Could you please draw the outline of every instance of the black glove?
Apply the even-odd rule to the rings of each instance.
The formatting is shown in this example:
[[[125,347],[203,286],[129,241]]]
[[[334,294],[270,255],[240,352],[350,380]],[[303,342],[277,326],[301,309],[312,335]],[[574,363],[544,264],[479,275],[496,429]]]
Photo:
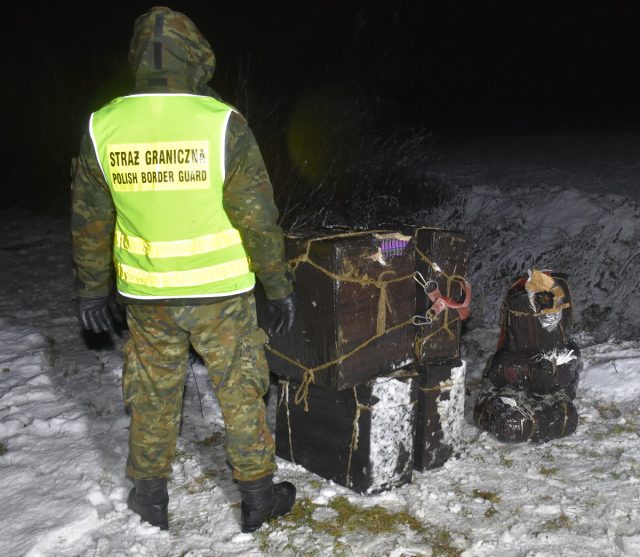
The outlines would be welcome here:
[[[114,320],[123,321],[122,311],[111,295],[95,298],[78,298],[78,311],[80,320],[84,329],[97,333],[115,331],[115,324]]]
[[[275,300],[268,300],[267,302],[269,317],[269,334],[284,335],[291,331],[295,318],[295,306],[294,293],[287,297]]]

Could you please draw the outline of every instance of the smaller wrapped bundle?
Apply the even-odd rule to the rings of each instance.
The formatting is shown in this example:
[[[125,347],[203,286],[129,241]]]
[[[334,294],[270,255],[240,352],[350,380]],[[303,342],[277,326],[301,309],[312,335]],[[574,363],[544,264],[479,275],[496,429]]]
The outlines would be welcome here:
[[[502,321],[501,342],[509,352],[519,351],[532,353],[547,352],[565,348],[570,340],[573,322],[571,297],[565,274],[533,269],[528,276],[519,278],[508,290],[502,313]]]
[[[503,347],[496,351],[488,363],[483,375],[496,387],[503,387],[508,385],[541,394],[551,393],[562,389],[571,399],[575,398],[579,380],[579,376],[583,366],[579,348],[575,342],[569,341],[565,349],[561,350],[555,349],[548,353],[510,352]]]
[[[571,400],[562,390],[544,395],[532,393],[509,386],[502,388],[486,385],[479,393],[474,410],[474,419],[479,426],[493,434],[502,442],[520,442],[528,440],[539,443],[567,436],[574,432],[577,426],[578,418],[577,410]]]

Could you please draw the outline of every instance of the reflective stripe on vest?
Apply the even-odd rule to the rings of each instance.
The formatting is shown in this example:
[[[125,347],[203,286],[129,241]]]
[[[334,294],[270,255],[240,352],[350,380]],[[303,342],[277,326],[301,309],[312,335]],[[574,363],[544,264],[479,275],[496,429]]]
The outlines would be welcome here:
[[[202,285],[227,278],[231,278],[249,271],[248,263],[246,257],[233,261],[227,262],[212,266],[188,271],[154,272],[149,272],[116,262],[117,273],[123,276],[128,283],[162,288],[170,286],[180,286],[185,287]]]
[[[164,95],[135,95],[116,99],[91,116],[90,130],[95,150],[113,198],[117,213],[114,240],[114,257],[118,289],[123,295],[135,298],[167,298],[223,296],[251,290],[256,282],[239,234],[229,221],[222,204],[225,163],[225,133],[232,108],[210,97],[168,94]]]
[[[221,249],[229,246],[241,244],[241,238],[239,233],[235,228],[221,232],[192,239],[172,241],[151,242],[134,236],[127,236],[119,230],[115,231],[114,243],[116,247],[133,254],[144,255],[154,258],[179,257],[206,253]]]

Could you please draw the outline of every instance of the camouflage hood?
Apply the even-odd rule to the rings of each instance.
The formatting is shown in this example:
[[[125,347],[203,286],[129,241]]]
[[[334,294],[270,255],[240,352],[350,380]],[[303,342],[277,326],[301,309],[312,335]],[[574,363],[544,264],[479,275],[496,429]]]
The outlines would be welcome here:
[[[200,94],[209,94],[207,83],[211,78],[215,68],[215,57],[210,45],[190,19],[182,13],[173,11],[166,7],[154,7],[146,13],[138,17],[134,25],[134,31],[129,50],[129,65],[135,76],[135,92],[159,91],[186,92]]]

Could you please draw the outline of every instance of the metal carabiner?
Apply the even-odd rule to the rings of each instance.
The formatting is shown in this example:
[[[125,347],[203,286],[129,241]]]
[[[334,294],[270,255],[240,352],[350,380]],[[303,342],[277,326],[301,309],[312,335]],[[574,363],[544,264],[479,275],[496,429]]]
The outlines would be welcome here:
[[[420,315],[414,315],[412,319],[412,321],[413,325],[418,326],[423,326],[430,325],[433,321],[432,319],[428,317],[428,312],[424,316]]]
[[[422,287],[426,295],[436,290],[438,286],[437,282],[431,279],[427,281],[422,274],[418,270],[414,274],[414,280]]]

